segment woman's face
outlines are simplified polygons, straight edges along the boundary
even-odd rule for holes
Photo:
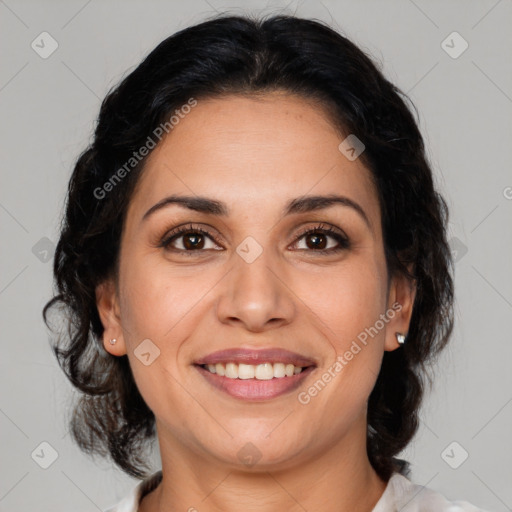
[[[203,460],[277,468],[314,458],[320,453],[346,453],[347,446],[365,446],[367,400],[379,372],[383,351],[398,348],[394,332],[407,332],[412,297],[405,282],[393,279],[388,284],[377,192],[360,158],[350,159],[338,148],[343,139],[320,109],[298,97],[273,92],[257,99],[236,97],[199,101],[152,152],[130,203],[121,242],[118,293],[113,286],[98,287],[98,306],[105,328],[105,348],[115,356],[127,354],[139,391],[156,417],[161,445],[178,446]],[[231,378],[198,366],[215,352],[238,349],[208,361],[247,377],[254,371],[260,378]],[[293,376],[281,375],[292,362],[307,369]],[[336,195],[339,203],[308,199]],[[169,197],[190,199],[190,204],[163,201]],[[275,350],[252,360],[253,351]],[[177,227],[185,227],[188,233],[173,236]],[[114,337],[119,340],[113,347],[107,340]],[[251,366],[226,365],[238,361]]]

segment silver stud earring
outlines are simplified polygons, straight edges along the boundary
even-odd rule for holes
[[[111,339],[109,340],[110,344],[114,345],[116,343],[117,339],[113,338],[115,339]]]
[[[400,345],[404,345],[405,343],[405,335],[397,332],[396,335],[397,340]]]

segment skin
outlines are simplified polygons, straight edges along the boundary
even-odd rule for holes
[[[114,357],[127,354],[139,391],[155,415],[164,481],[141,501],[140,512],[196,509],[200,512],[228,511],[322,510],[328,512],[371,511],[387,486],[372,468],[366,454],[367,401],[376,380],[384,351],[398,349],[395,332],[407,333],[415,292],[411,282],[387,273],[377,192],[361,159],[349,161],[337,148],[345,136],[339,133],[319,106],[296,96],[275,92],[256,98],[234,96],[200,101],[151,153],[128,208],[121,244],[118,280],[105,281],[97,289],[97,305],[104,327],[104,346]],[[236,347],[258,348],[281,347],[313,358],[318,366],[300,389],[270,400],[253,403],[235,399],[212,387],[192,364],[195,360],[214,351]],[[397,300],[402,307],[352,360],[306,406],[298,402],[297,392],[308,389],[344,353],[363,330],[373,325]],[[312,212],[281,215],[287,201],[307,195],[328,195],[336,192],[357,202],[367,215],[370,227],[353,208],[340,205]],[[170,194],[207,196],[226,203],[231,215],[220,217],[170,205],[141,220],[147,210]],[[204,238],[204,245],[191,256],[184,255],[186,235],[174,240],[175,252],[157,245],[172,228],[187,223],[209,230],[220,242]],[[346,234],[351,247],[328,255],[319,254],[312,236],[300,237],[302,228],[317,226],[319,221]],[[142,340],[149,338],[161,352],[149,366],[143,365],[133,353]],[[264,250],[250,265],[235,250],[250,235]],[[249,441],[261,452],[259,462],[249,467],[239,460],[238,453]],[[340,245],[327,234],[321,249]],[[117,338],[115,346],[107,340]]]

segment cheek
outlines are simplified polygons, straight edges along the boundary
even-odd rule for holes
[[[122,275],[121,310],[123,317],[123,325],[132,338],[141,339],[148,338],[158,340],[162,343],[181,329],[185,319],[194,316],[195,308],[201,309],[200,303],[205,301],[205,295],[207,290],[213,287],[215,279],[210,280],[207,273],[191,275],[186,275],[179,267],[173,269],[163,261],[152,263],[150,258],[138,260],[126,261],[126,272]]]
[[[149,408],[159,414],[166,410],[170,401],[178,407],[181,402],[177,397],[183,394],[183,387],[178,383],[182,380],[178,363],[181,345],[185,342],[197,320],[194,315],[204,291],[193,286],[190,279],[179,279],[176,275],[172,276],[160,265],[151,264],[148,257],[145,261],[133,259],[126,261],[125,271],[122,275],[121,302],[121,309],[123,329],[130,366],[138,389]]]
[[[321,320],[325,327],[324,331],[330,340],[337,352],[344,351],[346,346],[362,332],[376,323],[380,314],[384,313],[386,305],[386,281],[379,264],[371,259],[354,258],[350,263],[328,272],[306,278],[298,276],[302,291],[298,294],[307,297],[307,304]]]

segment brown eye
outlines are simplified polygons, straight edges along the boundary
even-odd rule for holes
[[[194,249],[202,249],[205,244],[204,236],[202,234],[194,233],[189,233],[181,236],[183,241],[182,243],[185,249],[189,250]]]
[[[325,227],[321,225],[314,228],[311,228],[302,233],[298,240],[299,241],[304,239],[306,247],[298,248],[300,250],[310,250],[310,252],[317,252],[320,254],[331,254],[344,249],[348,249],[350,245],[348,239],[345,235],[330,227]],[[335,241],[330,243],[329,239]]]
[[[217,250],[218,245],[216,242],[214,237],[207,231],[198,227],[194,227],[189,225],[176,229],[165,235],[159,244],[159,247],[162,247],[169,251],[185,253],[201,253],[208,249],[212,249]]]
[[[328,237],[326,235],[317,233],[312,233],[314,234],[309,234],[305,236],[306,244],[309,248],[316,249],[324,249],[327,247],[328,241],[327,242]]]

